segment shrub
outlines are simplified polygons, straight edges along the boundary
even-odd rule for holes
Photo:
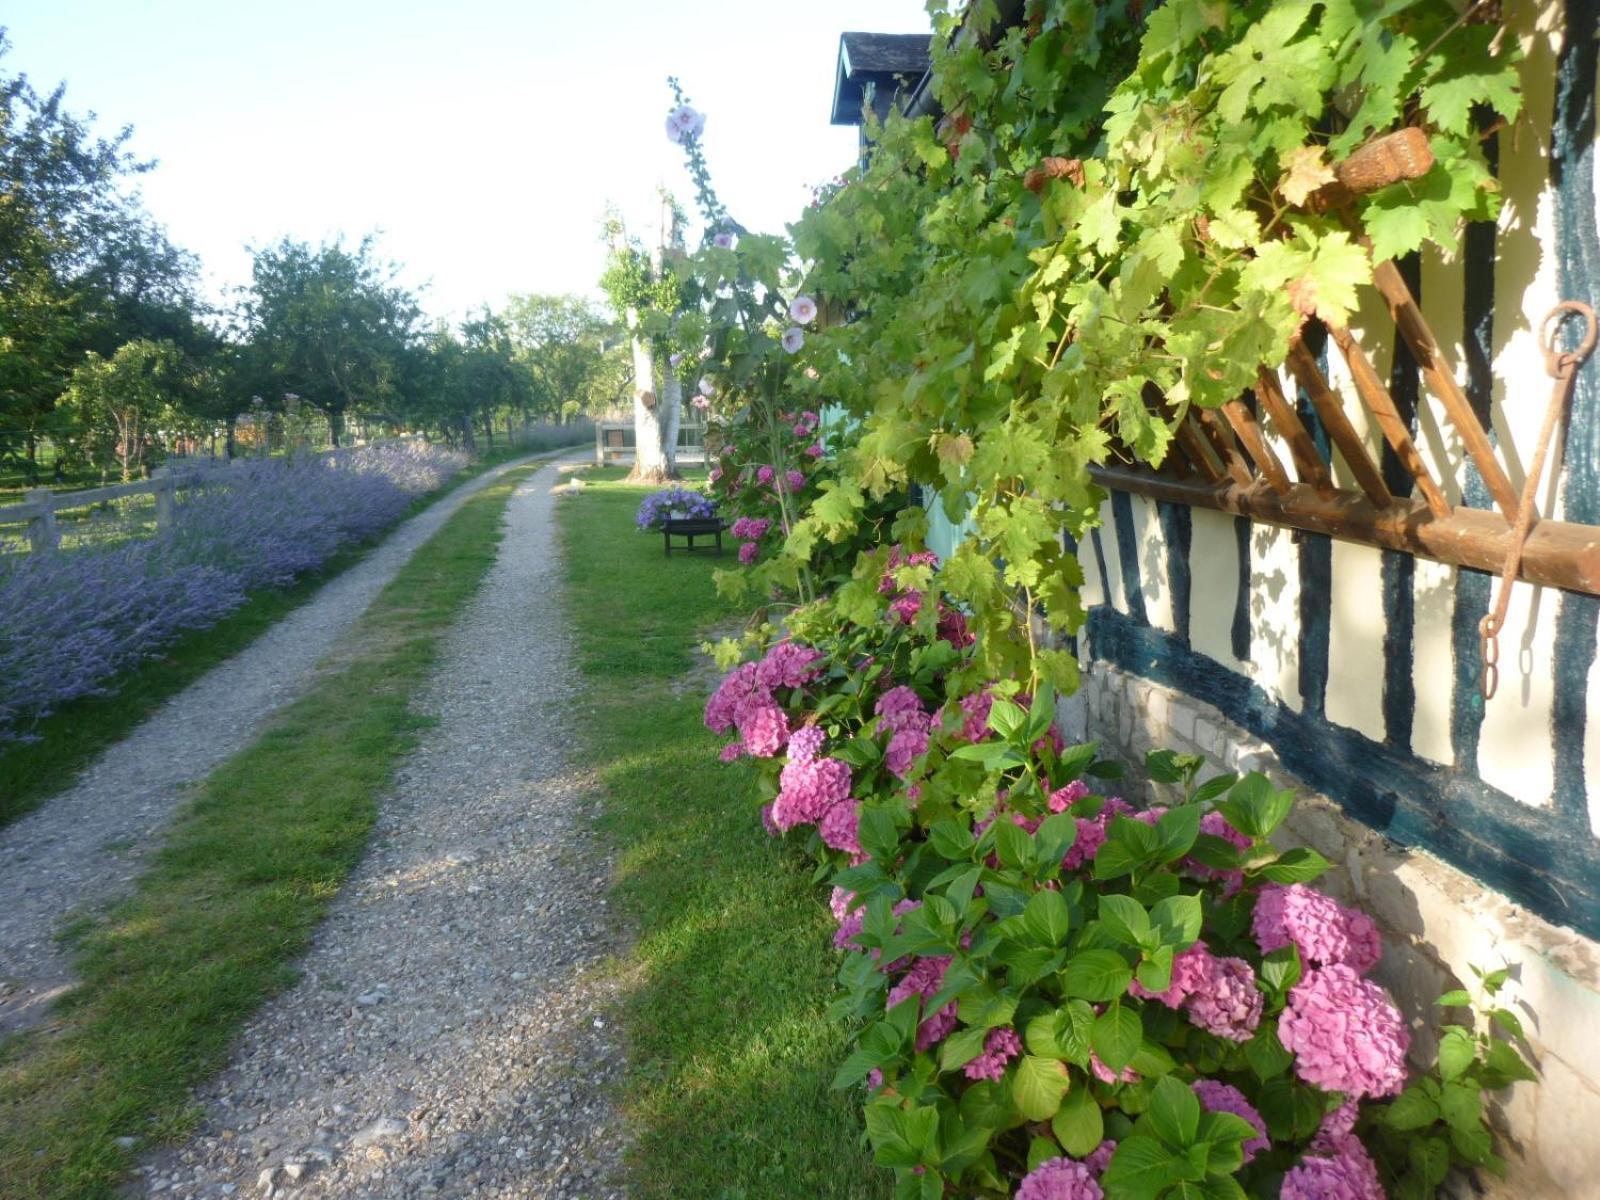
[[[0,741],[25,735],[27,725],[70,700],[111,690],[117,675],[158,652],[182,632],[215,624],[257,588],[282,586],[325,563],[332,555],[391,526],[417,497],[435,489],[465,464],[464,456],[421,444],[345,450],[325,455],[238,463],[179,493],[172,528],[147,541],[53,555],[0,555]]]
[[[1481,1112],[1481,1092],[1532,1074],[1510,1044],[1446,1026],[1447,1051],[1432,1072],[1416,1077],[1405,1062],[1410,1033],[1388,994],[1367,976],[1382,952],[1372,919],[1309,886],[1329,865],[1314,850],[1271,845],[1294,800],[1258,773],[1197,781],[1201,760],[1157,751],[1146,769],[1171,792],[1169,803],[1139,810],[1112,793],[1119,766],[1061,738],[1048,685],[1033,695],[991,672],[952,605],[926,589],[937,564],[928,553],[899,546],[878,553],[873,620],[843,618],[835,601],[817,602],[750,640],[758,655],[733,667],[706,706],[707,726],[733,736],[722,757],[754,760],[767,829],[805,849],[831,884],[842,993],[835,1012],[855,1023],[854,1051],[838,1070],[837,1086],[866,1086],[866,1128],[878,1162],[897,1171],[897,1195],[1148,1200],[1167,1196],[1430,1197],[1452,1167],[1499,1167]]]

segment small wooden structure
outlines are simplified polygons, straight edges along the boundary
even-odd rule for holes
[[[679,538],[682,544],[677,547],[680,551],[692,553],[708,551],[712,547],[696,546],[696,539],[710,537],[714,539],[715,553],[720,556],[722,552],[722,535],[727,527],[721,517],[699,518],[669,518],[662,523],[665,556],[670,557],[674,549],[673,538]]]

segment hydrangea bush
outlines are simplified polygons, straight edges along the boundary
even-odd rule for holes
[[[393,524],[417,497],[439,487],[465,464],[465,455],[435,447],[413,444],[342,450],[330,454],[245,462],[214,470],[212,479],[177,493],[173,526],[156,538],[105,549],[88,548],[52,555],[15,554],[0,556],[0,741],[26,736],[29,725],[69,700],[111,690],[117,675],[159,652],[182,632],[212,625],[241,604],[253,589],[282,586],[321,565],[341,549],[371,537]]]
[[[1407,1063],[1412,1036],[1389,994],[1369,976],[1383,952],[1374,921],[1312,886],[1329,864],[1313,850],[1272,845],[1294,802],[1259,773],[1199,780],[1200,760],[1158,751],[1144,765],[1166,802],[1141,809],[1115,794],[1118,766],[1059,736],[1053,691],[993,677],[960,612],[930,586],[938,564],[928,552],[901,543],[866,554],[875,620],[846,619],[832,599],[803,607],[743,643],[754,654],[733,665],[706,706],[706,725],[729,737],[722,758],[753,763],[765,827],[811,854],[831,888],[842,993],[834,1011],[855,1028],[854,1051],[838,1070],[837,1086],[865,1088],[865,1125],[878,1162],[897,1171],[897,1195],[1142,1200],[1178,1196],[1348,1200],[1432,1196],[1451,1168],[1499,1167],[1482,1114],[1482,1092],[1532,1075],[1510,1043],[1447,1025],[1438,1065],[1421,1074]],[[1512,1014],[1495,1008],[1492,1019],[1514,1030]]]
[[[708,519],[716,515],[715,503],[703,493],[682,487],[671,487],[653,492],[642,501],[636,513],[636,526],[640,532],[659,531],[668,519],[680,517],[699,519]]]

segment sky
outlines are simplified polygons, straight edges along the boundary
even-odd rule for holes
[[[42,92],[65,80],[68,110],[96,113],[102,134],[133,125],[132,151],[159,164],[138,182],[146,205],[175,242],[200,256],[211,299],[249,280],[250,247],[288,237],[313,243],[377,232],[382,255],[400,263],[429,315],[452,318],[520,291],[595,295],[605,253],[599,227],[609,202],[643,235],[654,232],[656,188],[665,184],[692,210],[693,188],[663,125],[671,100],[665,77],[674,73],[707,121],[703,142],[716,185],[732,215],[752,231],[776,232],[799,214],[814,187],[853,162],[857,131],[828,125],[840,31],[921,32],[930,28],[922,0],[809,0],[804,6],[770,0],[590,0],[584,4],[548,0],[254,0],[9,0],[1,18],[12,44],[0,74],[24,74]]]

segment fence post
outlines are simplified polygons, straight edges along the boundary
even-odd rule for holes
[[[40,506],[42,511],[28,521],[27,534],[32,552],[39,554],[53,553],[58,548],[59,536],[54,510],[54,495],[51,490],[44,488],[28,489],[25,494],[26,502]]]
[[[164,532],[171,528],[174,518],[174,478],[170,468],[162,467],[152,472],[151,476],[154,486],[157,532]]]

